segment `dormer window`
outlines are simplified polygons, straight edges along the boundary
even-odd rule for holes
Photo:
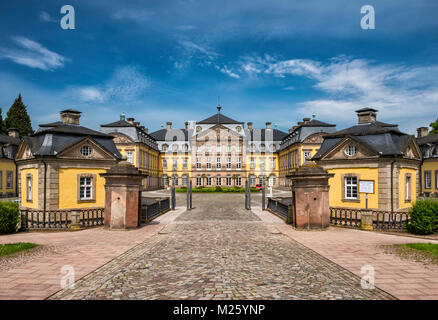
[[[81,155],[86,157],[90,156],[92,152],[92,148],[89,146],[82,146],[80,150],[81,154]]]
[[[348,156],[354,156],[356,154],[357,150],[355,146],[349,145],[351,146],[348,146],[345,150],[345,154]]]

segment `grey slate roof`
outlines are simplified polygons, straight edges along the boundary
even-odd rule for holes
[[[222,113],[218,113],[196,123],[199,124],[243,124],[243,122],[239,122],[221,114]]]
[[[314,119],[310,121],[299,125],[294,129],[292,133],[287,134],[282,140],[281,147],[282,149],[287,147],[292,144],[302,142],[308,137],[313,134],[322,132],[325,133],[332,133],[336,131],[336,125],[327,123]]]
[[[25,142],[29,145],[31,151],[34,155],[51,156],[55,156],[69,147],[88,137],[89,137],[106,150],[116,157],[120,159],[122,158],[113,141],[113,137],[109,135],[84,127],[77,125],[65,124],[61,122],[55,122],[55,123],[39,125],[41,126],[33,135],[23,138]]]
[[[189,130],[183,129],[172,128],[168,131],[167,129],[161,129],[151,133],[150,135],[156,140],[159,141],[176,141],[176,140],[181,141],[180,137],[184,134],[184,141],[188,141],[189,134]],[[167,136],[167,140],[166,140],[166,136]]]
[[[245,133],[247,140],[254,141],[265,141],[266,139],[276,141],[281,141],[286,135],[287,137],[287,133],[277,129],[269,129],[271,130],[263,129],[256,129],[248,130],[250,129],[245,129]]]
[[[120,120],[115,122],[107,124],[101,125],[101,132],[109,134],[116,132],[122,133],[126,135],[131,138],[135,142],[140,142],[148,144],[151,147],[157,149],[156,140],[152,135],[147,133],[139,127],[125,120]]]
[[[438,134],[432,134],[434,135],[429,135],[422,138],[418,138],[416,139],[421,151],[424,158],[438,158]]]
[[[323,143],[321,147],[313,159],[320,159],[339,142],[346,137],[348,137],[361,143],[382,156],[402,156],[409,144],[412,140],[413,136],[403,133],[398,130],[397,125],[389,124],[381,122],[376,122],[374,123],[364,124],[353,126],[349,128],[325,135]]]

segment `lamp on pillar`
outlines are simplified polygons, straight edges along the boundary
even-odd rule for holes
[[[293,219],[296,229],[321,229],[328,228],[330,224],[329,199],[329,188],[328,179],[334,176],[334,174],[330,174],[321,167],[315,165],[301,166],[298,170],[287,176],[288,179],[291,179],[294,209],[294,215]]]
[[[139,224],[140,201],[141,197],[140,191],[141,187],[141,182],[145,175],[143,175],[130,163],[125,160],[109,168],[106,173],[99,174],[106,179],[105,188],[105,199],[104,222],[105,228],[116,229],[128,229],[137,228]]]

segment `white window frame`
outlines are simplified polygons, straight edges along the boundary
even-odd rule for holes
[[[241,169],[241,158],[237,158],[236,161],[236,169],[239,170]]]
[[[428,170],[429,171],[424,171],[424,188],[427,189],[431,189],[432,187],[432,172]]]
[[[250,158],[250,168],[253,169],[255,168],[255,158]]]
[[[206,159],[206,168],[207,170],[211,170],[212,168],[211,158],[209,157],[207,158]]]
[[[227,158],[226,163],[226,170],[231,170],[231,158]]]
[[[346,200],[357,200],[358,198],[358,178],[356,177],[344,177],[345,194],[344,195]],[[349,197],[349,190],[351,195]],[[355,192],[355,196],[353,195]],[[355,180],[355,182],[352,181]]]
[[[84,200],[93,200],[93,187],[94,189],[93,182],[93,178],[91,177],[80,177],[79,179],[80,183],[79,190],[80,191],[79,198],[81,201]],[[89,191],[89,195],[87,195],[88,193]]]
[[[196,168],[197,170],[201,170],[202,169],[202,165],[201,158],[196,158]]]
[[[220,170],[222,168],[221,165],[221,158],[216,158],[216,169]]]
[[[221,186],[221,176],[217,176],[216,179],[216,184],[217,186]]]
[[[344,151],[346,155],[350,157],[353,156],[357,153],[357,148],[355,146],[351,145],[350,145],[346,147]]]

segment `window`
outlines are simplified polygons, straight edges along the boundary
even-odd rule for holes
[[[188,175],[183,175],[182,178],[182,183],[184,186],[188,186]]]
[[[211,162],[211,158],[206,158],[206,168],[207,170],[211,170],[212,166]]]
[[[8,189],[12,189],[13,187],[13,171],[7,171],[6,182],[6,188]]]
[[[237,145],[236,150],[237,153],[241,153],[241,146],[239,145]]]
[[[250,186],[255,186],[256,184],[256,177],[253,175],[252,174],[249,178],[250,182]]]
[[[177,144],[173,144],[172,146],[172,150],[173,152],[177,152],[178,150],[178,145]]]
[[[163,144],[162,146],[162,150],[165,151],[167,151],[168,147],[168,145],[167,144]]]
[[[82,146],[80,150],[82,156],[90,156],[92,152],[92,148],[89,146]]]
[[[345,150],[345,154],[348,156],[354,156],[356,154],[356,150],[357,151],[355,146],[349,145],[351,146],[348,146]]]
[[[260,169],[263,170],[265,169],[265,159],[264,158],[260,158]]]
[[[133,152],[131,151],[129,151],[126,153],[127,157],[127,162],[128,162],[132,164],[133,164]]]
[[[162,175],[161,180],[161,184],[164,188],[165,187],[168,185],[168,176],[166,175]]]
[[[424,188],[427,189],[431,189],[431,171],[424,171]]]
[[[275,158],[271,158],[270,163],[270,169],[275,169]]]
[[[183,168],[183,169],[187,169],[188,161],[188,159],[187,158],[183,158],[183,166],[182,164]]]
[[[231,186],[232,184],[232,178],[229,176],[227,176],[226,179],[226,184],[227,186]]]
[[[176,158],[174,158],[173,161],[172,166],[173,170],[176,170],[177,168],[178,163],[178,159]]]
[[[260,150],[261,152],[265,152],[265,144],[261,144],[260,146]]]
[[[201,168],[201,158],[196,158],[196,166],[197,170],[200,170]]]
[[[231,158],[227,158],[226,167],[227,170],[230,170],[231,168]]]
[[[221,185],[221,178],[222,177],[218,176],[216,178],[216,185],[219,186]]]
[[[216,161],[216,167],[217,169],[221,169],[221,158],[217,158]]]
[[[188,150],[188,145],[187,144],[183,144],[182,148],[184,152],[187,152]]]
[[[231,145],[227,145],[227,149],[226,147],[227,152],[231,152]]]
[[[357,194],[358,189],[357,182],[357,177],[345,177],[345,199],[357,199],[358,197],[358,192]]]
[[[271,175],[269,181],[269,185],[271,186],[275,186],[276,184],[276,177],[275,175]]]
[[[217,146],[216,148],[216,152],[217,154],[221,154],[221,146]]]
[[[252,144],[250,146],[250,152],[254,152],[255,150],[255,146],[256,145]]]
[[[29,174],[27,175],[26,176],[26,200],[28,201],[32,201],[32,176],[33,175]]]
[[[253,169],[255,168],[255,158],[250,158],[250,168]]]
[[[163,167],[163,169],[167,169],[167,159],[163,159],[162,165]]]
[[[199,176],[197,176],[196,179],[196,184],[197,186],[201,186],[202,184],[202,178]]]
[[[236,185],[239,186],[241,185],[241,177],[239,176],[237,176],[236,181]]]
[[[173,185],[177,186],[179,184],[179,180],[178,175],[173,175],[172,177],[172,181]]]
[[[206,152],[210,153],[211,151],[211,147],[212,146],[208,145],[206,147]]]
[[[79,200],[92,200],[93,188],[93,179],[92,177],[88,177],[82,176],[84,177],[80,177],[79,197]]]
[[[212,181],[211,176],[207,176],[206,181],[207,179],[207,186],[211,186],[212,185]]]
[[[262,175],[259,177],[259,183],[262,184],[266,181],[266,176]]]
[[[410,201],[411,199],[410,195],[411,193],[411,177],[408,173],[405,177],[405,199],[406,201]]]
[[[236,163],[236,167],[237,169],[241,169],[241,158],[237,158],[236,160],[237,162]]]
[[[202,148],[199,144],[197,147],[197,153],[201,153],[202,152]]]

